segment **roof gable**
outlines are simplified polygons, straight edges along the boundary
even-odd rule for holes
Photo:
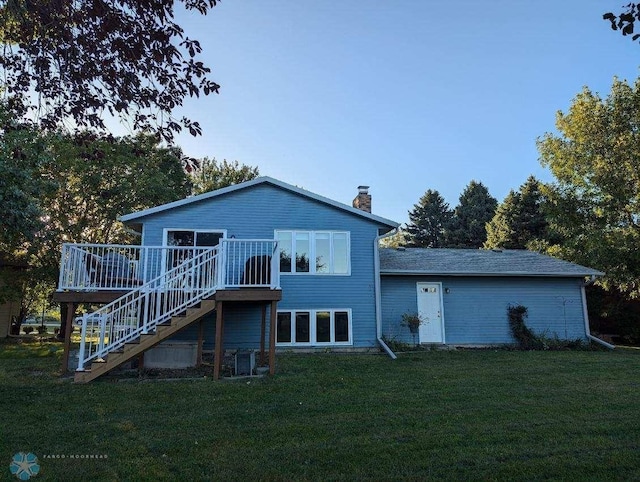
[[[381,274],[394,275],[437,275],[460,276],[527,276],[570,277],[603,276],[603,272],[535,252],[523,250],[491,250],[428,248],[402,248],[400,249],[380,249],[380,260]]]
[[[165,211],[204,201],[242,190],[251,188],[259,185],[268,184],[278,188],[313,200],[320,203],[327,205],[387,226],[391,228],[399,227],[399,223],[387,219],[352,207],[325,197],[266,176],[255,179],[198,195],[137,212],[124,215],[119,218],[121,222],[128,223],[134,222],[138,223],[142,222],[142,218]]]

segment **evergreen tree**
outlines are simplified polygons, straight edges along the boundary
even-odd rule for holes
[[[459,199],[459,205],[455,208],[451,222],[446,230],[445,246],[456,248],[478,248],[482,247],[487,237],[485,225],[493,218],[498,204],[496,199],[490,195],[488,190],[482,183],[472,180],[462,193]]]
[[[530,176],[517,192],[511,191],[497,209],[495,216],[486,226],[487,240],[484,244],[484,248],[526,249],[532,240],[546,238],[548,223],[543,212],[544,206],[544,197],[541,191],[541,184],[534,176]]]
[[[406,245],[410,247],[426,247],[435,248],[442,247],[445,229],[451,218],[452,214],[448,205],[437,191],[428,189],[411,211],[409,211],[409,217],[410,223],[405,227],[406,239]]]

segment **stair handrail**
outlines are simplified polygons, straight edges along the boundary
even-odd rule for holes
[[[97,359],[150,331],[160,324],[215,293],[219,285],[220,262],[224,259],[224,245],[214,247],[186,260],[182,263],[91,313],[83,315],[81,338],[77,371],[84,371],[85,363]],[[98,328],[97,341],[94,340]]]

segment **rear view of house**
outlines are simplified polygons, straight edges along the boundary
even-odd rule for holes
[[[272,370],[275,347],[304,348],[369,348],[377,346],[376,309],[376,249],[378,236],[396,228],[398,224],[370,213],[370,198],[366,188],[361,187],[355,202],[361,209],[337,202],[267,177],[262,178],[125,216],[120,219],[141,235],[141,246],[66,245],[64,249],[58,300],[79,302],[104,300],[110,303],[89,319],[83,333],[99,333],[97,342],[87,340],[81,347],[78,380],[88,380],[169,338],[175,341],[199,340],[199,350],[212,347],[216,353],[216,375],[219,371],[223,349],[264,349],[265,338],[269,337]]]
[[[399,224],[372,214],[368,188],[361,185],[351,207],[268,177],[261,178],[124,216],[120,219],[140,236],[140,246],[64,244],[59,285],[55,300],[71,305],[79,303],[103,304],[96,312],[84,316],[76,381],[88,381],[146,352],[146,362],[160,365],[171,357],[169,347],[192,347],[191,364],[200,361],[204,350],[214,350],[214,377],[220,377],[225,350],[257,350],[263,363],[274,371],[276,349],[388,350],[382,337],[411,342],[411,335],[400,323],[403,313],[416,313],[422,320],[418,342],[433,344],[474,345],[513,343],[505,312],[511,303],[528,307],[532,329],[565,338],[589,338],[583,283],[585,279],[603,273],[528,251],[503,251],[424,249],[379,250],[379,240],[395,232]]]

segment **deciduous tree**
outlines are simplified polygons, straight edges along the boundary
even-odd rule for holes
[[[395,248],[402,247],[407,245],[406,234],[403,229],[399,229],[396,233],[390,236],[380,239],[380,247],[385,248]]]
[[[40,171],[48,166],[52,160],[45,137],[32,125],[16,122],[3,106],[0,106],[0,226],[0,252],[10,253],[28,243],[42,227],[43,210],[41,204],[41,199],[45,190],[53,185],[49,179],[40,176]]]
[[[162,138],[169,141],[184,127],[194,136],[202,133],[199,124],[185,117],[177,118],[171,114],[183,104],[185,98],[218,92],[219,85],[208,78],[210,69],[197,59],[202,50],[199,41],[187,37],[182,27],[175,22],[175,7],[183,8],[205,14],[216,5],[218,0],[90,0],[68,1],[33,0],[0,0],[0,40],[3,45],[0,61],[4,92],[12,110],[37,116],[43,128],[51,129],[71,121],[81,128],[104,128],[103,113],[129,119],[134,129],[153,130]]]
[[[14,131],[5,131],[0,140],[0,162],[12,166],[25,180],[29,176],[28,191],[16,181],[17,177],[2,171],[0,187],[5,186],[0,193],[16,193],[11,216],[3,213],[3,221],[11,222],[13,234],[6,234],[2,239],[2,247],[4,251],[27,262],[30,269],[13,279],[12,291],[19,294],[25,306],[36,295],[30,291],[53,291],[58,278],[61,246],[62,242],[117,243],[129,241],[131,237],[117,219],[120,215],[184,198],[191,193],[191,185],[182,165],[182,152],[176,147],[162,147],[154,136],[142,134],[134,137],[115,138],[86,132],[73,135],[54,133],[45,135],[17,126]],[[17,152],[25,154],[21,164],[14,164],[11,157]],[[22,213],[17,210],[24,206]]]
[[[561,237],[559,242],[551,243],[547,250],[564,258],[605,271],[608,275],[600,282],[604,287],[617,289],[633,297],[640,297],[640,182],[640,80],[631,85],[626,82],[615,79],[610,94],[604,98],[586,88],[574,98],[567,113],[558,112],[556,122],[558,134],[548,133],[537,141],[542,164],[550,168],[556,180],[549,188],[550,228]]]
[[[191,186],[181,164],[182,153],[178,147],[161,147],[159,141],[150,135],[118,138],[107,136],[97,136],[89,132],[72,135],[65,135],[52,138],[49,148],[55,161],[39,173],[41,177],[53,180],[57,188],[43,198],[44,228],[38,232],[29,249],[32,263],[48,271],[53,281],[57,280],[60,248],[63,242],[88,243],[122,243],[130,240],[130,236],[117,218],[124,214],[184,198],[190,193]]]
[[[640,34],[634,33],[636,21],[640,22],[640,4],[634,3],[628,3],[624,8],[624,10],[618,14],[611,12],[606,13],[603,15],[603,19],[609,21],[612,29],[620,31],[624,36],[631,35],[634,42],[640,38]]]
[[[219,162],[214,158],[204,158],[196,163],[197,166],[190,172],[190,178],[193,184],[193,194],[199,194],[236,184],[256,178],[259,174],[258,167],[254,167],[239,163],[238,161],[229,162],[226,160]]]

